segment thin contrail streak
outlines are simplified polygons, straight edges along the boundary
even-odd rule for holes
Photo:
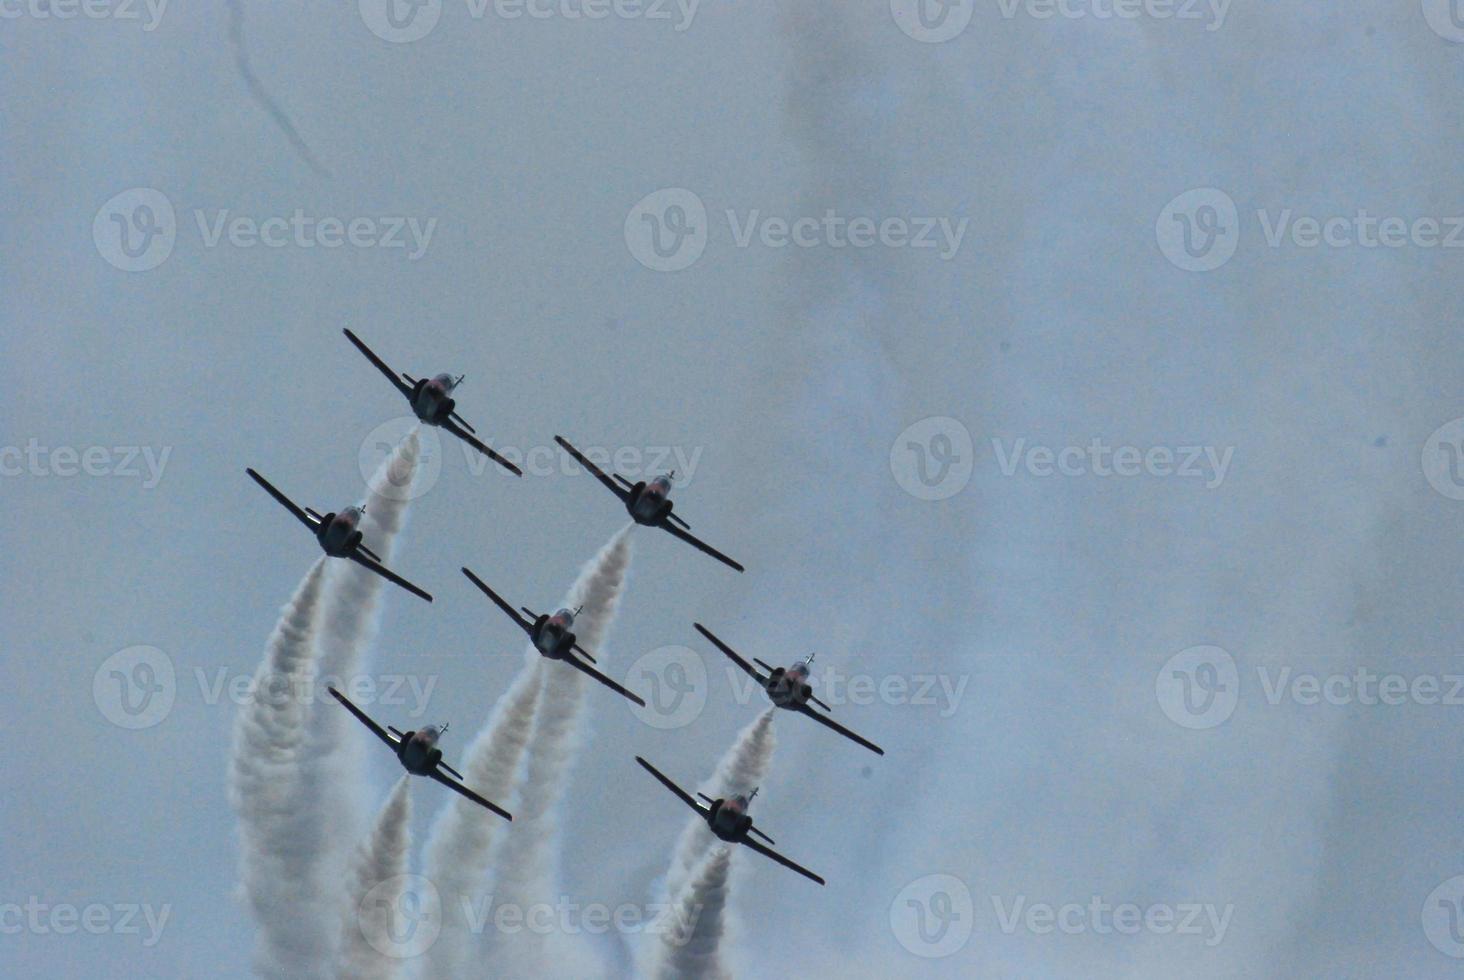
[[[250,63],[243,30],[244,13],[241,0],[225,0],[229,10],[229,38],[234,51],[236,65],[251,95],[272,119],[283,133],[301,159],[319,176],[330,178],[331,174],[317,159],[284,110],[269,93],[254,72]]]
[[[400,975],[403,957],[391,955],[395,950],[391,942],[394,931],[393,914],[400,901],[401,878],[407,873],[411,811],[408,775],[402,775],[378,816],[370,835],[357,852],[349,883],[341,941],[339,980],[393,980]]]
[[[253,966],[261,976],[326,977],[335,939],[322,882],[313,861],[324,845],[324,829],[302,793],[306,779],[307,727],[310,705],[306,693],[311,673],[313,644],[325,559],[317,559],[282,612],[254,678],[253,696],[236,717],[229,778],[229,796],[240,823],[242,889],[259,929]]]

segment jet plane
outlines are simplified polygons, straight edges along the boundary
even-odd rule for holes
[[[364,506],[349,506],[340,511],[321,515],[312,509],[299,507],[252,468],[246,468],[247,474],[289,511],[314,534],[325,553],[331,557],[345,557],[365,567],[429,602],[433,601],[432,596],[421,588],[402,578],[383,566],[380,558],[363,543],[359,523],[365,511]]]
[[[476,430],[456,411],[456,402],[451,393],[464,381],[465,375],[439,374],[429,379],[416,379],[404,372],[397,374],[349,329],[345,328],[343,332],[350,341],[397,389],[409,402],[415,415],[424,423],[444,428],[514,474],[522,477],[521,470],[480,441],[475,434]]]
[[[690,525],[673,512],[673,504],[669,498],[674,472],[658,476],[649,481],[641,481],[634,483],[617,474],[612,479],[562,437],[555,436],[556,442],[621,500],[632,519],[639,525],[663,528],[676,537],[740,572],[746,571],[742,565],[703,542],[690,533]]]
[[[810,702],[828,712],[833,710],[814,695],[808,681],[813,655],[788,667],[775,668],[754,657],[754,662],[769,673],[763,675],[725,643],[697,622],[694,627],[744,671],[754,678],[765,691],[775,706],[804,714],[876,753],[884,756],[883,749],[835,722],[826,715],[810,707]]]
[[[770,837],[754,826],[752,818],[746,812],[752,800],[757,794],[756,788],[748,796],[736,795],[729,798],[713,799],[699,792],[696,796],[706,804],[700,803],[642,757],[636,755],[636,761],[706,821],[711,832],[721,840],[731,843],[741,843],[821,885],[827,884],[824,879],[771,849],[768,845],[776,843]]]
[[[529,637],[534,646],[543,656],[564,662],[578,669],[642,707],[646,704],[641,697],[628,690],[589,664],[596,662],[594,656],[580,646],[572,629],[575,617],[579,611],[562,608],[552,615],[534,612],[526,607],[516,610],[469,569],[464,567],[462,573],[512,619]]]
[[[448,726],[427,726],[416,731],[403,732],[391,727],[383,729],[334,687],[328,687],[329,692],[351,713],[394,751],[404,768],[413,775],[428,776],[474,802],[511,821],[513,815],[460,783],[462,775],[442,761],[442,751],[435,746],[440,736],[446,733]]]

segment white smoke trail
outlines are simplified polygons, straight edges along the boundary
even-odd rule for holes
[[[254,677],[254,695],[236,717],[229,778],[230,801],[240,821],[242,889],[259,928],[254,967],[261,976],[325,977],[335,937],[319,878],[311,863],[324,844],[324,827],[303,794],[309,699],[302,695],[309,675],[325,559],[315,561],[282,613]]]
[[[659,980],[723,980],[731,975],[722,958],[722,948],[728,925],[727,903],[731,848],[723,847],[712,850],[696,868],[684,887],[678,894],[672,909],[673,920],[660,933],[655,966],[648,974]]]
[[[404,960],[388,955],[392,949],[386,942],[391,933],[397,895],[381,895],[382,888],[391,889],[407,871],[410,816],[409,775],[403,774],[379,814],[369,837],[357,851],[348,887],[347,901],[341,937],[339,977],[343,980],[392,980],[398,976]]]
[[[332,702],[313,715],[311,726],[310,776],[307,791],[312,805],[332,824],[331,842],[358,840],[366,834],[365,817],[371,806],[362,777],[366,752],[382,750],[350,715]],[[377,607],[383,588],[397,589],[378,575],[348,560],[330,561],[325,584],[318,641],[317,692],[322,694],[327,682],[349,692],[350,682],[361,673],[367,648],[374,635]],[[390,568],[393,540],[404,524],[406,508],[418,461],[419,429],[415,425],[382,463],[369,482],[362,527],[366,542]],[[344,880],[350,850],[338,846],[320,855],[331,880]]]
[[[580,746],[586,685],[600,686],[569,666],[542,659],[539,668],[543,676],[528,748],[528,760],[512,828],[512,845],[502,852],[495,885],[495,901],[527,910],[534,905],[555,905],[558,875],[557,856],[561,853],[559,805],[565,795],[571,769]],[[620,530],[584,568],[565,600],[567,607],[583,606],[575,624],[580,645],[598,657],[600,669],[605,669],[604,641],[617,609],[631,557],[630,525]],[[524,931],[508,936],[487,932],[488,944],[497,958],[494,967],[509,975],[526,975],[542,972],[552,953],[555,974],[588,977],[597,967],[582,948],[571,952],[568,933],[555,933],[558,944],[551,952],[547,945],[548,936],[541,931]]]
[[[455,794],[435,821],[425,849],[426,875],[436,886],[442,899],[442,932],[427,954],[425,977],[462,977],[466,972],[474,938],[467,915],[469,908],[485,908],[489,897],[487,877],[497,831],[507,828],[501,819]],[[467,750],[463,770],[466,783],[488,799],[506,807],[528,742],[543,677],[540,654],[531,648],[515,680],[499,699],[488,722]]]
[[[761,784],[767,773],[775,745],[775,738],[772,724],[775,708],[770,707],[744,728],[733,745],[720,761],[711,780],[701,786],[699,790],[716,799],[749,792]],[[718,841],[702,818],[691,816],[678,839],[671,864],[667,871],[663,895],[668,898],[678,895],[692,871]]]

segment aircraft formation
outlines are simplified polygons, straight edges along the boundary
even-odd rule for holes
[[[419,378],[394,370],[348,328],[342,333],[395,387],[421,422],[446,430],[514,475],[522,477],[522,471],[479,439],[475,428],[458,412],[455,393],[466,376],[445,373]],[[645,700],[596,668],[596,656],[580,644],[573,628],[578,609],[561,608],[552,613],[536,613],[527,606],[515,607],[467,567],[460,568],[465,577],[522,630],[542,657],[566,664],[641,707]],[[310,531],[327,557],[349,559],[430,604],[432,594],[383,565],[381,557],[366,544],[361,524],[365,506],[353,504],[327,514],[301,507],[251,467],[245,472]],[[745,572],[744,566],[691,534],[691,525],[675,512],[670,497],[675,471],[636,483],[616,473],[607,474],[558,434],[554,441],[616,496],[636,525],[660,528],[736,571]],[[755,658],[750,663],[699,622],[694,628],[761,686],[774,706],[807,716],[870,751],[883,756],[884,749],[832,720],[830,707],[814,695],[810,681],[813,655],[785,667],[775,667]],[[328,691],[343,707],[392,750],[407,773],[431,778],[502,818],[512,821],[512,814],[464,784],[462,775],[445,762],[437,744],[449,726],[427,726],[408,732],[380,725],[332,686]],[[716,800],[699,793],[694,797],[638,754],[634,760],[703,819],[712,833],[725,842],[742,844],[823,886],[825,879],[773,850],[774,840],[755,826],[748,810],[758,791]]]

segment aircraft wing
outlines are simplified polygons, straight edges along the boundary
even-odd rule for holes
[[[749,837],[744,837],[740,843],[770,858],[788,868],[822,885],[827,884],[823,878],[783,856],[760,842]]]
[[[642,707],[646,706],[644,699],[630,691],[595,668],[573,656],[574,655],[564,657],[565,661],[615,691]]]
[[[716,646],[738,666],[752,677],[765,688],[769,679],[761,675],[756,669],[716,636],[699,623],[694,623],[695,628],[705,637]]]
[[[489,801],[464,785],[456,781],[440,768],[436,768],[430,774],[431,778],[476,803],[490,810],[507,820],[512,821],[512,815],[501,807]]]
[[[355,550],[349,555],[350,559],[387,579],[430,603],[434,600],[431,595],[424,590],[401,577],[359,551]]]
[[[454,419],[450,417],[440,422],[440,427],[444,428],[504,468],[518,476],[522,476],[521,469],[484,444]]]
[[[690,544],[699,550],[711,556],[739,572],[746,571],[742,565],[703,542],[686,530],[671,521],[663,521],[660,526],[673,535]]]
[[[384,375],[389,379],[402,395],[411,398],[412,388],[404,383],[399,376],[348,328],[343,328],[343,332],[349,341]]]
[[[248,475],[275,499],[287,509],[314,534],[318,528],[318,523],[313,519],[302,509],[271,484],[252,468],[245,468]]]
[[[880,755],[885,754],[883,749],[839,724],[827,716],[820,713],[811,708],[806,704],[801,704],[796,709],[859,744]]]
[[[526,619],[469,569],[464,566],[461,570],[465,576],[483,592],[517,624],[523,630],[532,637],[534,624]]]
[[[629,498],[629,492],[606,474],[582,454],[565,439],[556,435],[554,440],[573,457],[579,464],[583,466],[623,502],[627,502]]]
[[[636,756],[636,761],[703,818],[707,816],[708,810],[661,772],[640,756]]]
[[[334,687],[328,687],[329,693],[333,696],[359,720],[392,749],[396,752],[400,741],[375,722]]]

